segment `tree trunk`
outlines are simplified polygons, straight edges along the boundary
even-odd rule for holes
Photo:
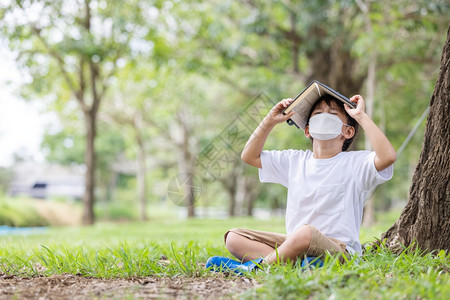
[[[140,133],[140,129],[135,126],[136,134],[136,139],[138,148],[137,151],[138,164],[137,165],[137,174],[138,196],[140,205],[141,221],[147,221],[147,193],[146,174],[147,170],[146,165],[146,156],[143,138]]]
[[[86,144],[85,161],[86,167],[85,190],[83,197],[84,208],[82,220],[83,224],[90,225],[95,222],[94,210],[95,194],[94,196],[95,184],[96,152],[95,151],[96,125],[96,121],[101,99],[99,95],[97,82],[99,75],[98,66],[90,60],[86,61],[81,57],[80,70],[80,86],[79,93],[76,93],[77,98],[83,112],[86,124]],[[84,94],[87,90],[85,84],[86,85],[83,66],[85,62],[88,66],[89,73],[90,77],[89,80],[92,103],[90,107],[85,103]],[[85,19],[85,27],[87,32],[91,32],[91,14],[90,1],[86,0],[85,3],[86,14]]]
[[[237,174],[232,174],[232,178],[230,178],[231,182],[226,181],[226,189],[229,195],[229,199],[228,216],[232,217],[236,216],[236,208],[237,198],[236,200],[237,192],[238,176],[235,175]]]
[[[246,176],[244,179],[245,199],[246,203],[247,213],[246,211],[247,216],[253,216],[254,203],[260,193],[261,189],[261,186],[257,184],[257,180],[256,178],[252,176],[253,177]]]
[[[299,67],[300,69],[299,62],[299,58],[300,40],[299,38],[295,38],[290,41],[292,42],[291,49],[292,60],[293,70],[294,73],[299,74],[300,72]],[[295,37],[299,37],[296,33],[296,24],[297,18],[296,14],[292,11],[290,11],[290,22],[291,32]]]
[[[367,72],[366,89],[365,104],[366,102],[366,114],[373,120],[373,110],[375,98],[376,78],[377,54],[377,47],[371,47],[368,49],[369,55],[369,60]],[[364,207],[363,220],[363,226],[369,227],[374,225],[376,220],[375,216],[374,199],[373,190],[369,196]],[[366,1],[356,0],[357,3],[363,13],[365,22],[366,31],[370,38],[372,46],[374,43],[374,36],[372,24],[370,17],[370,2]],[[372,146],[368,137],[365,134],[364,143],[364,150],[372,150]]]
[[[194,180],[193,174],[191,173],[187,173],[191,175],[187,177],[186,184],[183,186],[185,187],[186,203],[188,210],[188,218],[194,218],[195,216],[195,201],[196,193],[193,178]]]
[[[442,249],[450,251],[450,124],[449,120],[450,110],[450,25],[447,34],[447,39],[443,51],[439,76],[430,103],[430,110],[425,131],[424,143],[417,167],[413,178],[409,196],[409,200],[399,219],[389,230],[382,235],[382,240],[386,240],[386,245],[395,252],[403,250],[401,245],[408,246],[413,245],[423,250],[430,251]]]
[[[228,195],[228,217],[232,217],[236,216],[237,208],[237,195],[239,191],[239,180],[241,180],[240,168],[239,164],[234,164],[231,167],[231,172],[223,175],[217,179],[225,190]]]
[[[370,227],[374,225],[376,221],[375,216],[374,197],[373,191],[368,197],[369,197],[366,201],[366,203],[364,207],[362,225],[365,227]]]
[[[94,209],[93,211],[94,203],[95,170],[96,159],[95,148],[96,126],[95,115],[91,112],[85,112],[84,114],[86,125],[86,139],[85,162],[86,167],[85,186],[85,191],[83,197],[83,214],[82,221],[84,225],[89,225],[95,223]]]
[[[111,170],[111,174],[109,178],[109,180],[106,186],[106,197],[105,197],[107,202],[111,202],[111,201],[115,196],[115,190],[116,192],[119,177],[119,173],[114,170]]]
[[[310,72],[305,82],[309,82],[313,80],[317,80],[326,84],[343,94],[349,97],[360,92],[363,83],[366,78],[366,74],[354,72],[357,67],[358,61],[351,53],[351,49],[344,45],[341,39],[335,39],[332,46],[325,47],[308,51],[306,55],[310,64]],[[319,39],[327,39],[327,34],[322,28],[315,28],[311,30],[311,34],[315,35]]]
[[[181,140],[178,144],[180,153],[180,159],[179,164],[181,172],[186,176],[186,181],[184,185],[185,193],[185,204],[188,210],[188,218],[195,218],[195,200],[197,194],[196,187],[194,181],[194,162],[189,143],[190,136],[192,133],[189,126],[186,113],[187,109],[180,111],[177,113],[179,123],[181,130]]]

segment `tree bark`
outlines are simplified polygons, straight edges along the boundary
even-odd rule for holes
[[[375,95],[376,81],[377,53],[377,47],[371,47],[368,49],[369,55],[369,61],[367,70],[366,91],[365,101],[366,105],[366,112],[369,117],[373,119],[373,111]],[[373,190],[369,196],[364,207],[363,222],[363,226],[368,227],[373,226],[376,220],[375,216],[374,199]],[[363,13],[365,22],[366,32],[369,36],[371,41],[372,46],[374,43],[374,36],[372,24],[370,16],[370,2],[368,1],[357,0],[356,2],[360,9]],[[366,134],[364,140],[364,150],[372,150],[372,146]]]
[[[226,173],[216,179],[221,183],[228,196],[228,217],[233,217],[237,215],[238,194],[239,192],[239,181],[242,180],[242,170],[241,166],[238,161],[230,167],[231,171]]]
[[[254,203],[260,193],[261,190],[260,185],[257,185],[257,179],[254,177],[245,176],[244,179],[245,196],[247,212],[247,216],[253,216]]]
[[[82,222],[86,225],[92,225],[95,221],[94,209],[95,195],[95,180],[96,158],[95,146],[97,114],[99,109],[101,99],[99,95],[97,82],[99,77],[99,73],[98,66],[91,60],[87,61],[82,58],[80,68],[80,87],[79,91],[76,95],[84,116],[86,125],[86,142],[85,163],[86,167],[85,190],[83,197],[83,205],[84,203]],[[89,92],[91,93],[92,101],[90,106],[86,104],[84,94],[86,90],[83,66],[85,62],[89,66],[88,70],[90,76],[89,80],[90,88]],[[85,0],[85,7],[86,13],[84,25],[87,32],[91,32],[91,16],[90,1]]]
[[[187,208],[188,218],[195,218],[195,204],[197,192],[196,193],[196,188],[194,181],[194,174],[195,168],[194,163],[194,159],[190,148],[189,141],[192,131],[188,123],[186,113],[187,109],[183,109],[185,110],[181,110],[177,113],[178,119],[178,123],[180,127],[181,133],[181,141],[176,143],[179,148],[180,155],[179,158],[179,165],[181,172],[186,177],[186,181],[184,185],[185,193],[185,204]]]
[[[331,87],[336,89],[344,95],[353,95],[359,93],[367,74],[356,74],[353,72],[356,68],[357,60],[351,55],[350,50],[345,48],[341,41],[336,40],[333,46],[325,49],[320,49],[310,53],[307,53],[308,59],[311,64],[310,68],[311,70],[310,75],[306,81],[309,82],[315,79],[325,83]]]
[[[231,217],[237,216],[236,215],[237,193],[238,175],[237,177],[236,174],[232,174],[231,178],[223,180],[225,181],[224,186],[226,186],[226,190],[228,193],[229,197],[228,216]]]
[[[299,38],[294,38],[296,39],[292,39],[291,52],[292,57],[293,71],[296,75],[300,73],[299,64],[299,55],[300,43],[301,39]],[[291,33],[298,37],[296,33],[296,25],[297,15],[292,11],[290,11],[290,19]]]
[[[137,174],[138,196],[140,205],[141,221],[148,221],[147,214],[147,184],[146,175],[147,171],[145,147],[143,138],[141,134],[142,122],[142,116],[138,115],[140,116],[136,116],[135,121],[134,127],[137,146]]]
[[[430,103],[430,110],[426,126],[424,143],[411,185],[408,203],[396,223],[386,232],[380,238],[386,241],[386,245],[395,252],[403,251],[403,246],[410,246],[417,247],[425,251],[430,251],[442,249],[450,252],[450,124],[449,120],[450,112],[450,25],[447,34],[447,39],[443,50],[439,75]]]
[[[95,223],[94,209],[93,211],[94,201],[95,171],[96,158],[95,149],[96,125],[96,116],[90,111],[88,112],[84,112],[84,116],[86,125],[86,139],[85,162],[86,167],[85,184],[85,191],[83,197],[83,215],[82,220],[83,224],[88,225]]]

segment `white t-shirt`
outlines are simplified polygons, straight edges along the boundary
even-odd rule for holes
[[[368,192],[378,185],[392,178],[393,172],[393,165],[379,172],[375,168],[374,162],[375,152],[369,151],[361,151],[341,152],[330,159],[314,159],[312,151],[290,150],[282,151],[262,151],[261,156],[262,167],[259,171],[259,177],[261,182],[279,183],[288,188],[286,215],[286,228],[287,234],[294,232],[297,228],[305,224],[314,226],[327,236],[338,239],[345,243],[350,251],[354,250],[360,254],[362,250],[359,239],[359,232],[363,214],[363,208]]]

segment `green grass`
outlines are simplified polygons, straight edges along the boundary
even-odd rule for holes
[[[251,298],[258,294],[258,298],[267,299],[279,298],[286,299],[312,298],[317,299],[448,299],[450,295],[449,266],[450,256],[443,251],[436,255],[427,254],[423,255],[418,251],[405,251],[399,255],[395,255],[382,246],[370,252],[357,259],[353,258],[344,264],[340,264],[335,258],[326,257],[325,267],[311,270],[303,270],[297,266],[286,265],[272,267],[264,272],[257,275],[264,284],[259,290],[247,292],[246,298]]]
[[[45,233],[26,236],[0,236],[0,272],[25,276],[46,275],[66,273],[97,277],[105,277],[166,276],[202,276],[208,274],[199,263],[206,261],[209,256],[216,255],[229,255],[223,245],[223,235],[227,229],[238,226],[243,227],[283,231],[283,221],[279,219],[263,221],[247,218],[239,218],[228,220],[197,220],[177,221],[171,220],[142,223],[100,223],[90,227],[49,228]]]
[[[165,220],[157,220],[145,223],[101,223],[91,227],[51,228],[44,233],[27,236],[0,236],[0,273],[22,276],[52,275],[65,273],[102,278],[155,276],[162,277],[211,277],[215,274],[204,269],[204,264],[208,257],[215,255],[230,256],[223,245],[223,234],[228,228],[241,227],[284,232],[284,224],[282,219],[266,220],[258,220],[246,218],[236,218],[227,220],[189,220],[185,221]],[[411,251],[396,255],[382,247],[368,252],[358,259],[352,259],[342,266],[335,258],[327,257],[325,267],[306,271],[296,266],[284,265],[266,267],[258,273],[249,275],[262,284],[260,288],[246,292],[242,297],[269,299],[277,298],[296,299],[303,298],[326,299],[358,299],[362,298],[377,299],[444,299],[450,297],[450,255],[442,252],[436,255],[426,254],[422,255],[417,251]],[[372,241],[391,225],[396,216],[384,214],[376,226],[361,231],[362,242]]]

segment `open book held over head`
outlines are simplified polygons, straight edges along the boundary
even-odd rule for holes
[[[286,120],[289,125],[293,125],[304,130],[307,122],[308,115],[312,107],[317,100],[321,97],[326,95],[330,95],[346,104],[355,109],[356,104],[352,102],[346,97],[329,87],[323,84],[318,81],[314,80],[296,97],[288,107],[283,110],[283,114],[287,114],[292,111],[295,111],[295,113],[290,119]]]

